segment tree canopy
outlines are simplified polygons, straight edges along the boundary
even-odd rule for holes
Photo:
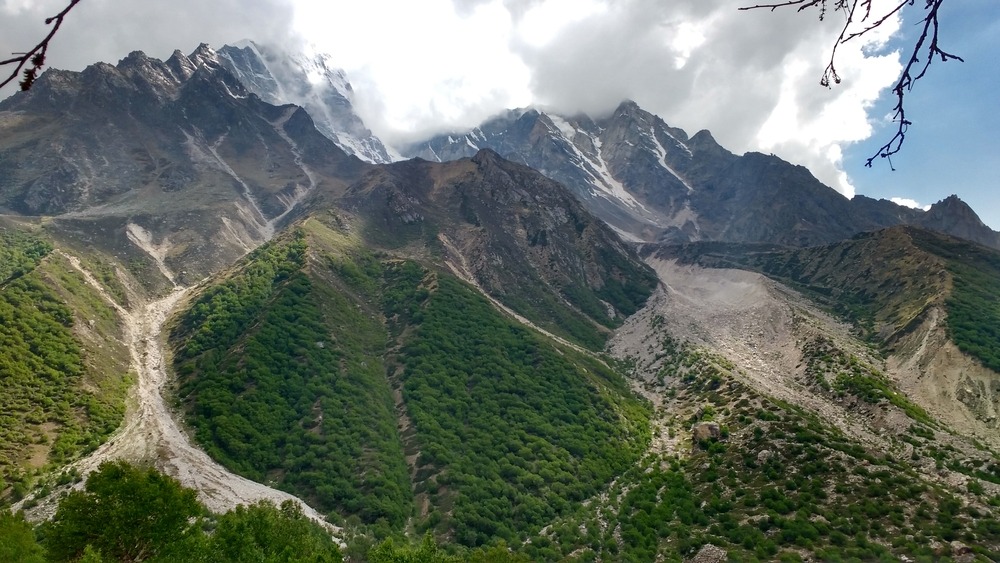
[[[121,461],[104,463],[88,479],[84,490],[72,492],[61,501],[54,518],[40,528],[41,546],[36,542],[30,526],[21,516],[0,510],[0,561],[43,562],[45,550],[50,561],[192,562],[217,563],[231,562],[290,563],[294,562],[335,563],[342,561],[339,547],[324,529],[304,515],[297,504],[287,501],[280,506],[265,501],[249,506],[242,506],[219,516],[212,515],[197,499],[195,492],[152,468],[142,468]]]
[[[104,464],[90,476],[83,491],[72,491],[61,503],[46,534],[46,542],[50,556],[61,561],[75,560],[83,555],[88,544],[105,556],[124,561],[142,561],[153,559],[177,543],[198,533],[197,518],[203,511],[193,490],[184,488],[176,481],[150,468],[145,469],[132,466],[122,462]]]

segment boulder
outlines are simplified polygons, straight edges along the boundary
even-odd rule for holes
[[[702,442],[714,439],[717,440],[721,437],[721,430],[719,424],[712,422],[700,422],[692,426],[692,442],[695,447]]]
[[[704,544],[694,557],[689,560],[689,563],[720,563],[727,560],[727,551],[717,546],[710,544]]]
[[[955,540],[950,543],[951,551],[952,555],[963,555],[967,554],[972,553],[972,549],[970,547],[959,541]]]

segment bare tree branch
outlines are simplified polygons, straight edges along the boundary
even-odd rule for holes
[[[45,63],[45,57],[49,43],[61,26],[66,15],[78,4],[81,0],[70,0],[69,4],[60,12],[54,16],[45,19],[45,24],[53,26],[47,35],[31,50],[23,53],[13,53],[14,57],[0,61],[0,66],[15,64],[13,72],[0,83],[0,89],[14,80],[20,75],[23,77],[19,82],[22,91],[30,90],[41,68]]]
[[[911,121],[906,118],[905,105],[905,96],[912,88],[915,82],[924,77],[933,59],[938,56],[944,62],[952,59],[964,62],[962,58],[941,49],[938,42],[939,27],[938,12],[944,0],[921,0],[925,14],[922,20],[922,30],[892,91],[896,98],[896,104],[893,109],[893,121],[898,126],[892,138],[867,159],[865,166],[870,168],[875,158],[886,158],[892,168],[891,156],[900,151]],[[818,8],[820,21],[825,18],[830,3],[835,11],[845,13],[845,24],[834,43],[829,61],[820,80],[822,86],[829,87],[831,80],[838,85],[842,81],[834,66],[839,45],[868,33],[882,25],[891,17],[898,14],[906,7],[915,5],[916,0],[901,0],[887,13],[871,22],[872,0],[786,0],[779,2],[742,7],[738,10],[766,9],[772,11],[782,8],[796,7],[799,12],[811,8]],[[857,31],[850,31],[855,24],[865,26]]]

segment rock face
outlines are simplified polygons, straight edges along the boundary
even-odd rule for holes
[[[251,41],[243,41],[233,46],[227,45],[218,50],[218,61],[237,78],[247,90],[257,95],[263,100],[274,105],[294,104],[303,107],[313,119],[318,130],[333,141],[344,151],[370,163],[388,163],[401,158],[370,131],[355,112],[352,104],[353,90],[344,72],[332,65],[329,55],[304,53],[290,54],[278,48],[258,44]]]
[[[317,187],[338,192],[361,173],[364,163],[344,153],[317,131],[307,113],[294,106],[275,107],[250,94],[221,64],[213,49],[204,44],[187,56],[177,51],[165,62],[135,51],[115,65],[97,63],[80,72],[45,71],[30,91],[18,93],[0,103],[0,212],[54,217],[53,226],[85,244],[95,246],[129,260],[148,260],[153,253],[175,271],[186,271],[191,282],[228,263],[262,241],[293,216],[292,207]],[[141,245],[129,239],[129,232],[146,232]]]
[[[532,109],[507,111],[466,133],[438,136],[402,151],[407,155],[442,161],[471,156],[481,148],[491,148],[507,158],[525,164],[568,186],[590,211],[610,224],[627,238],[645,242],[684,242],[691,241],[762,242],[804,246],[835,242],[862,232],[901,224],[920,225],[1000,249],[1000,235],[986,227],[966,204],[953,195],[925,212],[862,196],[849,200],[817,180],[806,168],[789,164],[776,156],[750,152],[739,157],[720,146],[707,130],[691,136],[631,102],[624,102],[609,117],[561,116]]]
[[[973,241],[994,248],[1000,248],[1000,233],[993,231],[981,221],[977,214],[964,201],[953,195],[932,205],[930,209],[923,215],[919,217],[918,224],[923,227]]]

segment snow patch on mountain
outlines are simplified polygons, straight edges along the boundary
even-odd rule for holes
[[[690,193],[694,191],[693,187],[679,174],[668,164],[666,160],[667,154],[666,150],[657,138],[656,136],[654,127],[651,125],[647,136],[653,141],[653,149],[657,156],[662,167],[665,169],[682,183],[688,191]]]
[[[576,129],[568,122],[559,116],[552,114],[546,114],[547,116],[558,129],[562,132],[564,137],[571,142],[576,134]]]
[[[616,199],[630,207],[648,214],[649,210],[626,190],[622,183],[614,178],[601,154],[602,142],[600,138],[574,126],[567,121],[557,116],[545,115],[556,130],[549,129],[553,136],[563,141],[578,162],[582,164],[581,169],[593,179],[592,185],[598,189],[597,195],[609,199]],[[573,140],[580,134],[588,136],[597,153],[591,156],[580,150]]]
[[[662,129],[664,133],[672,139],[678,147],[685,151],[688,157],[693,157],[693,153],[687,145],[675,136],[670,132],[669,128],[663,127]]]

